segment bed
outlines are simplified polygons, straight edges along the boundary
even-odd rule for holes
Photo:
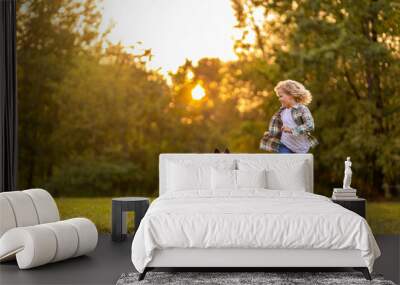
[[[139,226],[132,243],[132,263],[140,273],[139,280],[143,279],[147,271],[160,267],[234,267],[239,268],[272,267],[351,267],[362,271],[366,279],[370,279],[374,260],[380,256],[380,251],[365,219],[358,215],[334,203],[327,197],[313,194],[313,154],[161,154],[159,158],[159,197],[153,202]]]

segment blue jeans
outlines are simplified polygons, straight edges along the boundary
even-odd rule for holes
[[[279,146],[278,153],[294,153],[293,151],[288,148],[283,144],[281,143]]]

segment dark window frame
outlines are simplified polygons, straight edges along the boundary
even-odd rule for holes
[[[18,144],[17,111],[17,93],[16,70],[16,0],[2,0],[0,3],[0,130],[1,134],[0,143],[0,192],[7,191],[13,191],[17,190],[17,162],[18,158],[17,151]]]

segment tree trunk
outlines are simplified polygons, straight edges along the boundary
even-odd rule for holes
[[[384,126],[383,110],[384,106],[382,95],[379,65],[379,61],[375,57],[371,57],[365,53],[364,57],[366,65],[366,71],[365,69],[367,88],[367,97],[374,107],[372,114],[373,119],[377,122],[377,126],[373,131],[374,136],[378,138],[378,141],[384,139],[386,133]],[[383,181],[384,180],[382,167],[379,166],[377,160],[380,154],[380,148],[378,145],[371,157],[373,166],[372,175],[373,190],[378,192],[380,197],[384,196]],[[363,26],[363,33],[370,43],[374,44],[378,42],[378,36],[376,26],[377,13],[374,10],[366,19],[365,23]],[[372,0],[372,2],[376,2],[376,0]]]

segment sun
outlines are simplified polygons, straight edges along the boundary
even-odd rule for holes
[[[197,84],[195,88],[192,89],[191,94],[193,100],[201,100],[205,95],[205,91],[203,87],[201,85]]]

